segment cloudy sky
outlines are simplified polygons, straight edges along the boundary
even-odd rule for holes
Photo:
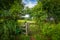
[[[37,3],[37,1],[35,0],[24,0],[22,1],[25,5],[25,7],[33,8]]]

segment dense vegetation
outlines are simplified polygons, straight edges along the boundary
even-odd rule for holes
[[[24,3],[23,5],[22,0],[0,0],[0,40],[30,40],[31,38],[31,36],[35,38],[32,39],[41,40],[59,40],[60,38],[60,0],[37,0],[37,2],[38,2],[36,6],[32,8],[31,9],[27,7],[24,11],[23,8],[24,10]],[[27,12],[30,16],[30,18],[28,19],[23,19],[26,20],[31,20],[32,17],[34,18],[32,20],[35,21],[35,24],[31,24],[30,27],[30,31],[28,36],[26,36],[22,34],[20,33],[23,32],[21,29],[18,28],[22,25],[20,24],[24,24],[22,23],[18,23],[17,21],[21,19],[21,16],[27,14]]]
[[[0,40],[15,40],[16,33],[16,29],[17,25],[18,16],[23,8],[23,5],[21,4],[21,0],[0,0]]]
[[[59,0],[39,0],[37,5],[32,9],[34,11],[31,11],[35,14],[33,14],[35,19],[38,26],[38,30],[40,33],[40,37],[39,35],[40,39],[37,40],[59,40],[60,39],[59,35],[60,35],[59,31],[60,29],[59,30],[60,26],[59,28],[60,22],[60,18],[59,20],[60,16],[59,17],[60,13],[59,15],[60,11],[60,6],[59,8],[60,4],[59,6],[60,2]]]

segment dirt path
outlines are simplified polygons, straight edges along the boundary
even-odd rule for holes
[[[36,39],[32,36],[30,36],[30,40],[34,40]]]

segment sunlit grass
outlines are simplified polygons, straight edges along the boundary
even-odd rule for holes
[[[18,20],[16,21],[20,23],[21,22],[25,23],[23,22],[34,23],[35,23],[35,21],[23,20]]]

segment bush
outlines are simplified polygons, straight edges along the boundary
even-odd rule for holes
[[[25,35],[20,35],[20,40],[30,40],[30,37]]]
[[[46,38],[48,39],[46,40],[59,40],[60,38],[60,23],[58,24],[53,24],[47,23],[43,25],[41,31],[42,31],[41,34]]]

